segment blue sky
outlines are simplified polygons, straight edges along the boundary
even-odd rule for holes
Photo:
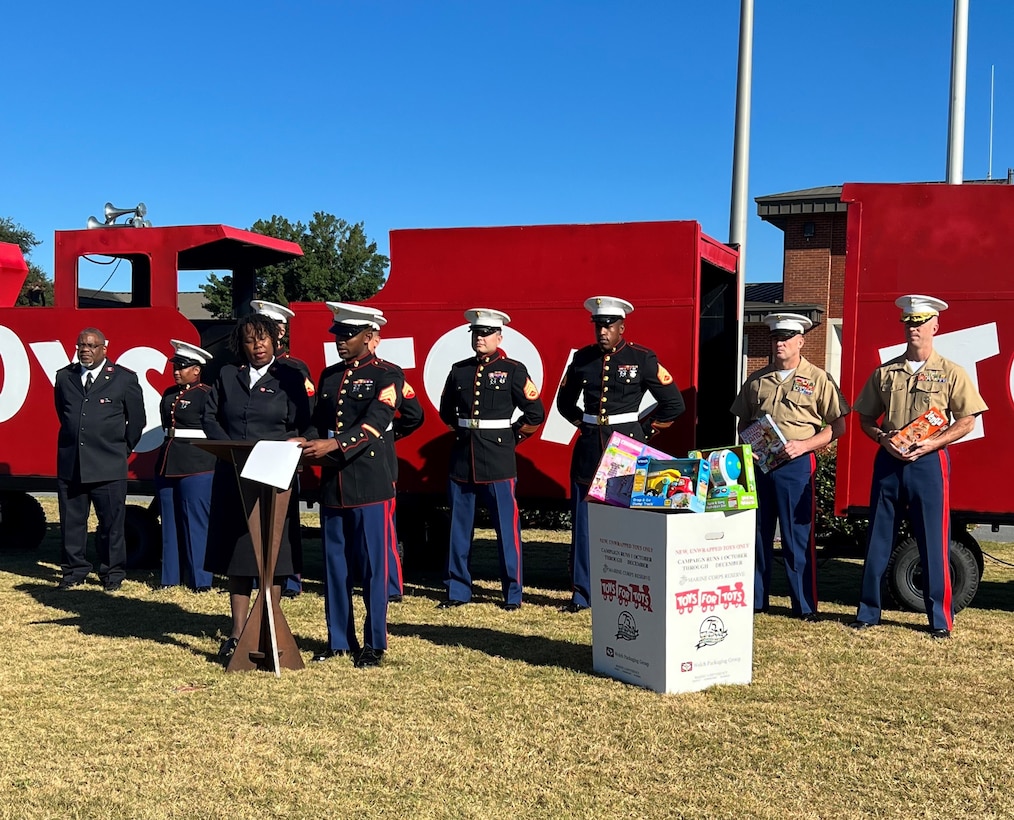
[[[123,208],[144,200],[155,225],[221,223],[244,227],[275,214],[305,221],[318,209],[360,222],[385,252],[391,228],[695,219],[718,240],[728,240],[739,0],[645,2],[315,0],[280,2],[54,3],[16,3],[5,10],[5,80],[2,89],[0,216],[10,216],[44,240],[32,259],[52,273],[53,230],[79,227],[108,200]],[[843,181],[916,181],[942,179],[945,173],[952,14],[952,0],[756,0],[747,275],[750,282],[780,279],[781,232],[757,218],[752,197]],[[1014,27],[1014,4],[1006,0],[970,0],[965,179],[986,177],[991,64],[996,64],[994,178],[1014,164],[1014,62],[1008,42]]]

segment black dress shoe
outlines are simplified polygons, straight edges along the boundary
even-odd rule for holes
[[[401,603],[403,600],[403,596],[399,594],[395,595],[388,595],[388,603]]]
[[[873,627],[875,624],[858,620],[856,620],[849,624],[849,628],[858,631],[862,631]]]
[[[371,668],[380,666],[383,655],[383,650],[377,650],[368,645],[361,650],[355,661],[355,668]]]
[[[951,634],[950,630],[944,629],[934,629],[930,631],[930,635],[931,639],[936,640],[945,640],[951,638]]]
[[[585,611],[591,607],[579,604],[576,602],[572,601],[565,605],[558,608],[560,612],[573,614]]]
[[[223,660],[227,660],[232,657],[239,643],[239,638],[231,637],[223,641],[218,652],[218,657]]]
[[[283,589],[280,594],[282,598],[292,599],[296,598],[300,593],[300,591],[292,589]]]
[[[339,649],[327,649],[314,655],[311,662],[318,663],[322,663],[332,658],[341,657],[348,657],[352,655],[351,650]]]
[[[518,611],[521,607],[521,603],[506,603],[502,605],[502,609],[508,612]]]
[[[198,593],[206,593],[211,592],[212,588],[211,586],[202,586],[198,587],[194,590]]]
[[[63,578],[56,587],[57,590],[68,590],[83,585],[84,581],[83,579],[75,579]]]
[[[815,623],[819,621],[818,613],[806,613],[799,616],[799,619],[804,622],[811,623]]]
[[[465,601],[448,599],[439,603],[437,606],[438,609],[447,609],[459,607],[469,603]]]
[[[104,585],[104,590],[107,592],[115,592],[120,590],[122,585],[122,581],[117,580],[115,581],[107,581]]]

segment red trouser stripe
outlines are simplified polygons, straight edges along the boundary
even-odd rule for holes
[[[518,505],[516,499],[516,478],[511,480],[511,494],[513,505],[513,519],[514,539],[516,558],[517,576],[514,580],[519,584],[522,584],[521,545],[521,535]]]
[[[950,516],[949,498],[950,494],[946,452],[942,449],[937,451],[940,466],[943,491],[942,520],[940,524],[942,539],[943,588],[944,592],[942,604],[948,630],[953,629],[952,604],[952,589],[949,564]]]
[[[815,539],[815,531],[817,522],[816,511],[816,493],[815,480],[817,465],[816,453],[810,452],[811,468],[810,480],[811,500],[810,528],[808,549],[810,558],[811,578],[811,587],[813,591],[813,608],[816,613],[819,600],[817,578],[817,569]]]

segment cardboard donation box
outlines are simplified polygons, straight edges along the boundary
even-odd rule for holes
[[[593,658],[595,672],[664,693],[696,691],[718,684],[744,684],[752,681],[753,598],[755,510],[684,515],[589,504]]]

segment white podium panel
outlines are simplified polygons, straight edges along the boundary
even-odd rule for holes
[[[719,684],[744,684],[752,681],[753,601],[756,511],[679,513],[633,510],[592,503],[589,507],[593,658],[594,671],[660,692],[691,692]]]

